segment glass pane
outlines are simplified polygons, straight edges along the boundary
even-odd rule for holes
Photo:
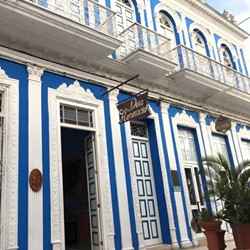
[[[187,169],[187,168],[185,169],[186,179],[187,185],[189,193],[190,203],[192,205],[196,205],[197,203],[197,201],[195,193],[194,185],[191,172],[191,169]]]
[[[204,205],[203,193],[202,192],[202,187],[200,179],[200,175],[198,173],[198,168],[195,168],[195,172],[196,180],[198,188],[199,198],[201,206],[202,205]]]

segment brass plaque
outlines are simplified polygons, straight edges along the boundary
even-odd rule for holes
[[[29,177],[29,181],[31,189],[35,192],[37,192],[41,189],[42,185],[42,183],[43,179],[42,174],[40,170],[35,168],[36,169],[33,169],[30,173]]]

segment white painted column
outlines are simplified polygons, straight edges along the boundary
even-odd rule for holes
[[[238,161],[239,161],[237,165],[243,161],[243,159],[241,151],[239,142],[236,130],[236,124],[237,126],[236,122],[231,122],[232,139],[234,143],[237,157]]]
[[[185,47],[186,45],[188,48],[192,48],[191,47],[189,36],[189,31],[187,29],[186,20],[186,16],[181,13],[181,18],[183,31],[186,43]],[[182,43],[184,46],[184,41],[182,31],[181,33],[181,29],[179,33],[181,45]]]
[[[27,66],[28,75],[29,73],[28,80],[29,87],[28,98],[29,109],[28,114],[29,120],[28,124],[29,130],[28,138],[29,146],[29,173],[35,168],[39,169],[42,174],[42,144],[41,105],[41,76],[43,73],[43,69],[37,67],[32,65]],[[43,250],[43,187],[39,192],[34,192],[29,185],[28,190],[28,250]]]
[[[169,118],[168,113],[169,104],[166,104],[162,103],[161,106],[161,111],[163,115],[163,123],[165,138],[167,145],[167,150],[169,158],[169,163],[172,171],[173,170],[178,171],[177,168],[177,164],[176,162],[174,149],[172,136],[170,122]],[[179,224],[179,229],[181,237],[181,243],[180,241],[181,248],[188,248],[193,246],[193,244],[190,240],[188,236],[187,226],[185,223],[185,216],[183,206],[183,201],[181,193],[181,191],[175,191],[174,194]],[[175,235],[173,239],[173,244],[176,249],[178,244]],[[171,236],[175,234],[175,229],[174,225],[171,225]]]
[[[154,30],[153,20],[152,16],[153,14],[152,10],[153,11],[151,8],[150,0],[146,0],[145,2],[146,8],[146,12],[148,23],[148,27],[153,30]]]
[[[161,112],[163,123],[163,129],[165,136],[166,146],[168,153],[171,168],[172,170],[173,165],[173,161],[175,161],[174,156],[174,152],[172,139],[169,121],[169,116],[168,111],[170,104],[168,103],[161,102]],[[174,220],[173,209],[170,195],[170,191],[169,184],[167,181],[168,180],[166,171],[165,170],[162,174],[166,176],[163,179],[165,191],[165,196],[167,203],[169,222],[170,231],[172,243],[172,248],[175,249],[179,248],[179,245],[177,241],[175,223],[174,225]],[[176,170],[176,166],[175,164],[175,168]]]
[[[212,155],[209,139],[207,128],[206,121],[205,122],[206,114],[204,113],[199,113],[199,117],[200,127],[201,131],[204,144],[204,150],[206,155],[202,155],[202,157],[208,156]]]
[[[112,90],[109,94],[108,99],[109,97],[110,118],[112,134],[113,149],[116,178],[117,190],[118,202],[120,222],[121,232],[122,250],[131,250],[133,249],[131,233],[130,220],[128,202],[128,198],[126,184],[124,164],[123,158],[121,134],[119,120],[119,115],[118,110],[116,106],[117,102],[118,102],[117,97],[119,93],[119,90]]]

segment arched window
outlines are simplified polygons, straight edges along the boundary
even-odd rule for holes
[[[203,39],[199,33],[195,31],[194,30],[194,35],[192,37],[193,45],[193,49],[197,52],[201,54],[206,55],[206,48],[205,43]]]
[[[228,52],[224,46],[221,46],[222,56],[222,63],[226,66],[231,68],[233,67],[230,56]]]
[[[172,23],[168,17],[162,14],[160,16],[159,22],[160,20],[160,33],[164,36],[171,40],[171,46],[173,49],[176,45],[176,42],[174,33],[174,29]]]
[[[129,26],[134,23],[134,11],[133,6],[130,0],[117,0],[116,3],[117,16],[118,28],[119,33],[121,32]]]

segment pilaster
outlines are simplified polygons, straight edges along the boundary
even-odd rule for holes
[[[235,146],[236,156],[237,154],[238,163],[241,163],[243,160],[240,148],[240,146],[236,130],[237,123],[235,122],[231,122],[231,126],[232,138]]]
[[[163,129],[165,137],[167,152],[168,150],[169,161],[171,168],[176,170],[176,161],[175,163],[173,144],[170,127],[168,110],[170,106],[170,104],[169,103],[161,102],[160,106],[161,108],[161,112],[163,123]],[[172,203],[170,193],[170,187],[168,181],[167,175],[167,171],[166,170],[165,178],[163,178],[164,186],[166,190],[165,191],[165,198],[167,202],[168,218],[169,216],[170,231],[172,242],[172,248],[175,249],[179,248],[179,246],[176,235],[176,228],[174,223],[174,219]],[[175,195],[175,199],[177,198],[178,194],[174,193]]]
[[[43,73],[43,69],[32,65],[28,65],[27,67],[28,75],[28,82],[29,86],[28,97],[29,109],[28,113],[29,121],[29,132],[28,137],[29,147],[29,174],[34,168],[38,169],[42,172],[42,135],[41,112],[41,77]],[[29,185],[28,192],[28,249],[32,250],[34,249],[39,250],[43,250],[43,187],[38,192],[34,192]]]
[[[130,219],[129,213],[128,200],[125,175],[125,171],[123,157],[121,134],[119,120],[119,113],[117,109],[116,105],[118,101],[117,98],[119,94],[119,90],[115,89],[110,92],[108,98],[109,102],[110,114],[110,120],[112,135],[113,149],[114,161],[116,176],[117,194],[118,198],[119,216],[120,218],[121,232],[122,250],[130,250],[134,249],[132,243],[131,231],[129,217]]]

